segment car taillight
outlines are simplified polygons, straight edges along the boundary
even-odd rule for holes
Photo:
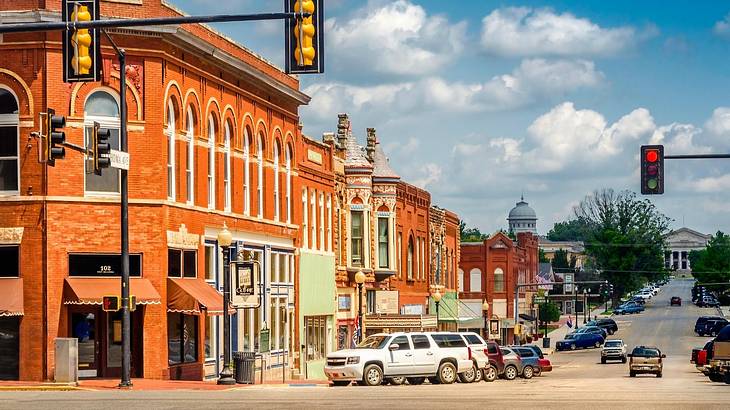
[[[484,353],[486,356],[490,356],[489,355],[488,349],[484,349]]]
[[[471,360],[472,360],[472,351],[471,347],[468,347],[468,359]]]

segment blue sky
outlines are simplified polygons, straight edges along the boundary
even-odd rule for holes
[[[302,89],[313,97],[310,106],[300,109],[305,133],[315,137],[336,128],[337,112],[349,112],[355,133],[363,140],[365,127],[375,127],[393,166],[405,180],[429,189],[435,203],[457,212],[469,224],[489,233],[506,226],[506,214],[522,193],[537,212],[539,233],[546,233],[554,222],[570,217],[572,207],[595,188],[638,189],[638,146],[645,143],[664,143],[667,154],[730,151],[730,3],[719,1],[547,1],[327,0],[326,75],[302,77]],[[730,231],[730,160],[712,161],[667,161],[666,195],[652,197],[663,212],[675,220],[674,227],[686,226],[703,232]],[[282,22],[216,24],[217,29],[276,64],[283,67]],[[173,0],[174,4],[191,14],[281,11],[282,0]]]

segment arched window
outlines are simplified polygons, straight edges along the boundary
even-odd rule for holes
[[[291,149],[287,146],[286,155],[286,199],[286,222],[291,224],[291,212],[292,208],[291,201],[291,164],[292,156]]]
[[[328,194],[327,197],[327,238],[326,243],[327,241],[327,246],[326,250],[332,252],[332,201],[331,194]]]
[[[223,179],[224,191],[224,211],[231,211],[231,186],[230,181],[231,177],[230,172],[231,140],[231,136],[230,123],[226,120],[224,127],[224,175]]]
[[[106,91],[100,90],[94,92],[87,98],[84,109],[84,116],[85,138],[87,148],[91,149],[93,127],[95,122],[99,123],[100,127],[105,128],[110,130],[110,135],[109,142],[112,149],[119,150],[119,144],[120,112],[118,103],[115,97]],[[120,175],[118,169],[108,168],[103,171],[102,175],[97,175],[93,173],[85,173],[85,190],[88,192],[99,193],[120,193]],[[92,159],[87,157],[86,166],[87,171],[93,169]]]
[[[264,213],[263,212],[264,201],[263,198],[263,185],[264,181],[263,164],[264,166],[263,150],[264,140],[263,135],[259,135],[257,147],[258,174],[257,181],[257,210],[259,218],[263,218]]]
[[[324,217],[325,213],[324,204],[324,194],[320,192],[319,197],[319,222],[320,220],[319,227],[319,246],[320,250],[325,250],[325,243],[324,232],[325,222]]]
[[[308,235],[309,231],[308,230],[308,201],[307,188],[303,188],[302,193],[302,208],[303,212],[302,221],[302,246],[305,248],[309,248]]]
[[[215,137],[216,133],[216,125],[214,116],[212,114],[209,116],[208,133],[208,146],[209,150],[208,167],[208,208],[212,209],[215,208],[215,171],[216,141]]]
[[[505,287],[504,278],[504,273],[502,269],[500,268],[496,268],[494,272],[494,292],[504,292],[504,285]]]
[[[274,211],[274,220],[277,221],[279,220],[280,208],[279,180],[279,146],[277,142],[274,142],[274,154],[273,158],[274,162],[274,187],[273,191]]]
[[[18,103],[16,98],[12,92],[0,85],[0,193],[6,195],[17,195],[19,191],[19,116]]]
[[[312,249],[317,249],[317,216],[318,214],[316,208],[317,207],[316,202],[317,195],[315,190],[312,191],[310,198],[310,208],[311,210],[310,215],[311,219],[310,223],[311,229],[311,239]]]
[[[482,277],[482,273],[480,269],[475,268],[470,271],[470,292],[481,292]]]
[[[176,191],[175,180],[175,143],[176,139],[175,120],[175,115],[176,109],[174,101],[170,98],[167,105],[167,126],[165,132],[167,136],[167,143],[168,147],[167,152],[167,177],[168,187],[167,191],[168,199],[174,201],[176,197],[175,195]]]
[[[463,292],[464,290],[464,272],[463,270],[459,268],[458,271],[458,275],[457,279],[458,283],[458,290],[459,292]]]
[[[194,135],[195,123],[195,118],[191,107],[188,107],[187,114],[187,163],[186,169],[187,201],[190,205],[194,203],[195,182],[194,173],[195,139]]]
[[[414,247],[413,238],[414,237],[410,236],[408,241],[407,258],[407,280],[413,280],[413,274],[415,269],[414,264]]]
[[[244,215],[250,215],[250,145],[249,141],[250,136],[248,127],[244,127],[243,156],[244,154],[244,176],[243,180],[244,186]]]

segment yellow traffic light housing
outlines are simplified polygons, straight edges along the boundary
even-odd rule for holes
[[[92,40],[88,29],[74,29],[72,36],[72,45],[74,50],[74,54],[72,58],[72,69],[76,75],[85,75],[89,74],[92,64],[92,59],[90,55],[90,48]],[[92,20],[87,6],[75,4],[73,12],[71,16],[71,21],[76,22],[83,22]]]
[[[314,36],[316,31],[313,21],[312,15],[315,11],[315,5],[313,0],[297,0],[294,6],[294,12],[299,13],[309,13],[310,17],[297,18],[297,22],[295,26],[294,35],[297,39],[294,57],[299,66],[312,66],[316,51],[313,45]]]
[[[64,82],[98,81],[101,75],[101,58],[98,35],[98,29],[78,28],[75,24],[99,20],[99,0],[63,0],[62,9],[62,20],[69,25],[63,37],[63,56],[64,60],[63,71]]]
[[[285,0],[285,12],[294,13],[295,17],[287,20],[285,25],[286,53],[285,69],[288,74],[324,73],[324,0]]]

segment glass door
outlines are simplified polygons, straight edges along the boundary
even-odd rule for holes
[[[79,377],[98,377],[98,367],[99,346],[100,342],[97,338],[98,333],[97,328],[98,325],[97,320],[98,315],[96,311],[92,312],[71,312],[71,330],[73,337],[78,338],[78,363]]]

